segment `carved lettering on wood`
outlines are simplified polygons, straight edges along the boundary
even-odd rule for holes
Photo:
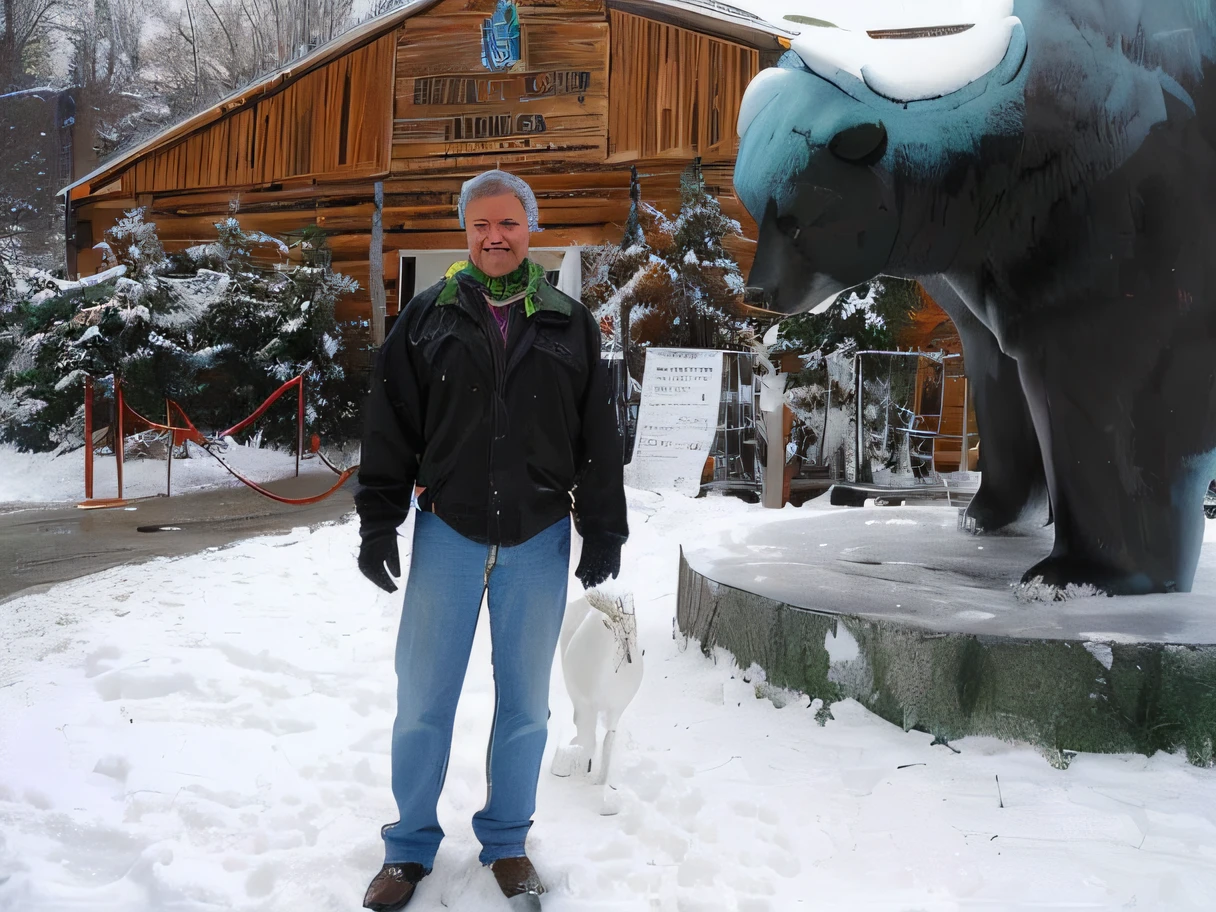
[[[565,71],[555,71],[507,76],[489,77],[476,75],[420,77],[414,79],[413,105],[453,105],[486,104],[511,101],[525,102],[557,96],[575,95],[582,103],[590,85],[590,72],[577,70]]]
[[[488,139],[518,135],[532,135],[546,132],[547,127],[544,116],[540,114],[524,114],[501,113],[482,115],[461,115],[443,118],[424,118],[396,121],[394,131],[394,142],[455,142]]]

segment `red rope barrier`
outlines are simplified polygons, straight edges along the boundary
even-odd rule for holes
[[[119,445],[116,449],[119,461],[118,473],[120,497],[122,484],[121,459],[122,439],[124,435],[123,419],[127,414],[133,419],[130,430],[134,431],[136,424],[171,434],[170,459],[173,448],[189,440],[199,446],[220,463],[229,474],[261,495],[287,505],[307,505],[319,502],[330,496],[358,471],[358,465],[340,471],[320,452],[319,443],[313,448],[324,465],[340,477],[329,489],[320,494],[304,498],[289,498],[274,493],[239,474],[212,450],[210,441],[197,429],[181,406],[173,400],[167,400],[167,422],[172,420],[171,410],[175,410],[184,422],[184,427],[152,421],[134,410],[125,400],[122,394],[121,381],[116,377],[117,420]],[[285,383],[268,398],[255,412],[238,424],[219,433],[216,437],[223,438],[238,433],[264,414],[275,401],[292,388],[298,388],[300,397],[297,407],[299,426],[297,430],[297,472],[303,444],[303,374]],[[91,387],[87,393],[86,410],[91,418]],[[86,465],[86,486],[91,480],[91,465]],[[91,500],[91,490],[86,494]]]
[[[209,448],[205,447],[206,451],[211,455],[234,477],[263,496],[281,503],[289,505],[307,505],[319,502],[330,496],[359,470],[358,464],[343,471],[332,487],[323,493],[305,498],[289,498],[275,494],[242,476],[233,469]]]
[[[247,418],[230,428],[220,432],[216,436],[221,438],[235,434],[242,430],[266,412],[270,405],[290,389],[303,383],[303,374],[288,381],[277,390],[256,410]]]
[[[178,404],[168,399],[170,405],[176,409],[186,423],[186,427],[181,427],[155,422],[138,413],[124,401],[123,405],[124,411],[141,424],[151,429],[167,432],[172,432],[174,436],[173,445],[177,446],[188,440],[204,448],[207,446],[207,441],[203,434],[195,427]]]

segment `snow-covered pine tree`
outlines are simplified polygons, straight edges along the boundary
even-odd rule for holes
[[[363,394],[361,378],[348,374],[336,357],[342,343],[334,309],[337,299],[359,288],[355,281],[332,270],[323,231],[308,232],[300,245],[304,264],[289,262],[287,244],[265,233],[245,231],[234,217],[216,224],[217,242],[187,251],[190,260],[225,274],[227,280],[217,300],[200,316],[199,329],[207,339],[224,340],[207,375],[215,377],[198,395],[203,414],[247,414],[256,409],[275,388],[295,376],[306,373],[307,429],[329,440],[344,440],[358,434],[358,406]],[[264,438],[279,442],[294,440],[295,412],[285,404],[265,414]]]
[[[103,264],[124,266],[129,280],[145,281],[165,272],[169,264],[154,223],[145,222],[145,209],[141,207],[124,213],[115,225],[106,231],[104,240],[97,246],[102,250]]]
[[[669,261],[678,274],[676,304],[678,312],[670,326],[676,336],[666,344],[697,348],[734,348],[744,324],[739,309],[744,293],[745,283],[737,263],[723,245],[727,237],[742,237],[740,223],[724,214],[718,201],[706,188],[700,160],[696,159],[681,176],[681,209],[674,226],[674,246]]]
[[[286,244],[264,234],[244,231],[234,219],[218,224],[218,241],[166,258],[156,232],[140,210],[132,210],[106,235],[107,255],[123,272],[102,282],[65,282],[34,271],[22,283],[24,298],[0,314],[0,439],[27,449],[45,451],[79,442],[82,426],[82,386],[84,377],[121,376],[132,408],[150,417],[162,415],[166,397],[179,401],[203,431],[221,429],[250,413],[285,380],[307,371],[307,431],[340,442],[358,434],[357,409],[363,391],[358,377],[348,377],[337,358],[341,345],[333,304],[356,283],[324,266],[288,264]],[[285,402],[263,422],[264,439],[287,444],[295,441],[295,403]]]
[[[641,373],[641,356],[633,351],[636,338],[635,324],[639,317],[666,304],[674,294],[676,275],[667,262],[674,245],[674,226],[663,213],[642,201],[637,170],[631,170],[630,210],[621,244],[585,248],[583,263],[583,302],[592,309],[611,343],[623,354],[632,376],[639,377]]]

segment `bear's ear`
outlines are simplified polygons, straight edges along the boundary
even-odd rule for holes
[[[887,145],[887,131],[881,122],[859,124],[839,131],[828,141],[828,148],[833,155],[847,162],[864,165],[871,165],[877,162],[885,153]]]

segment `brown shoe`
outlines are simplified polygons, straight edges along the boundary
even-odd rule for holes
[[[509,899],[522,895],[538,896],[545,893],[545,889],[533,865],[526,856],[499,859],[490,865],[496,880],[504,895]]]
[[[371,882],[364,898],[363,907],[374,912],[396,912],[406,906],[411,899],[420,880],[429,872],[417,863],[405,863],[401,864],[385,864]]]

